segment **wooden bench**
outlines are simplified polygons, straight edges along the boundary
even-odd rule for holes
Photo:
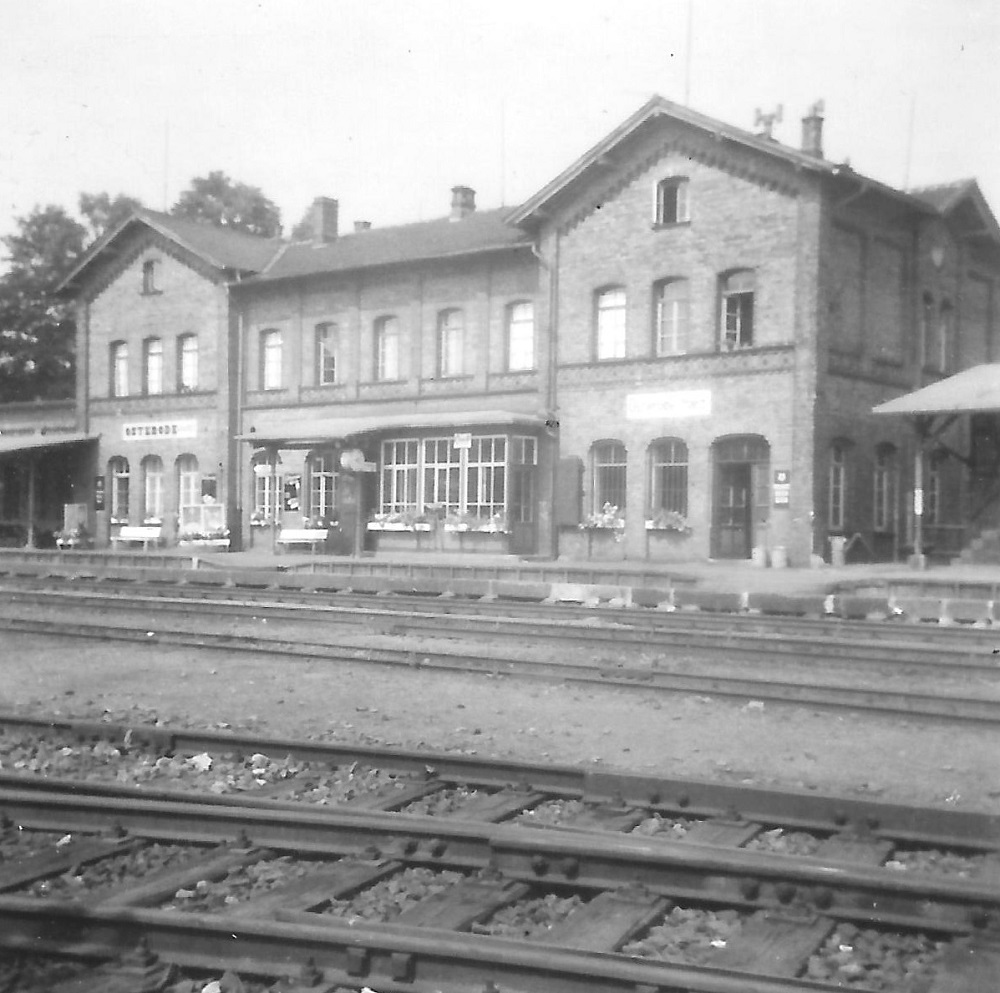
[[[144,550],[148,551],[150,543],[159,544],[162,532],[162,525],[148,525],[144,526],[122,526],[117,534],[111,536],[112,543],[116,545],[121,542],[131,543],[136,542],[142,542]]]
[[[299,544],[310,544],[314,553],[317,547],[327,540],[329,528],[292,529],[283,527],[275,539],[277,547]]]

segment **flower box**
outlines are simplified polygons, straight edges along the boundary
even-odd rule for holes
[[[432,530],[433,526],[427,522],[418,522],[410,524],[399,522],[382,522],[374,521],[367,524],[367,531],[384,532],[428,532]]]
[[[188,538],[180,537],[177,544],[182,547],[193,547],[226,548],[230,545],[230,538]]]

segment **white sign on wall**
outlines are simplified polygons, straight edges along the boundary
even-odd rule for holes
[[[627,420],[675,419],[711,416],[711,390],[683,390],[679,391],[627,394],[625,414]]]
[[[122,438],[127,441],[136,441],[154,439],[191,439],[197,437],[197,419],[185,419],[183,420],[168,420],[125,423],[122,427]]]

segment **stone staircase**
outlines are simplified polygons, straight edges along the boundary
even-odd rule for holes
[[[990,528],[983,531],[965,547],[958,557],[952,561],[956,564],[1000,564],[1000,528]]]

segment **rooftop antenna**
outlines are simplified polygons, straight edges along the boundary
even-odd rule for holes
[[[755,109],[754,127],[760,129],[759,134],[761,137],[773,138],[773,128],[776,123],[781,123],[783,118],[783,104],[778,104],[774,112],[768,113],[763,113],[759,107]]]
[[[693,0],[688,0],[686,50],[685,69],[684,102],[685,106],[690,106],[691,70],[693,39]]]

